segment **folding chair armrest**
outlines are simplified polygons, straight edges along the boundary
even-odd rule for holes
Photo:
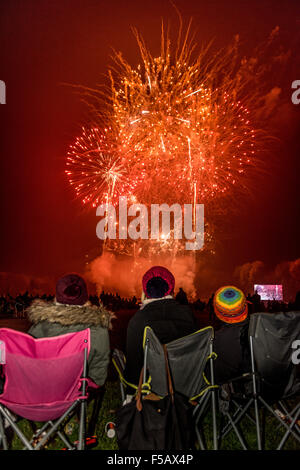
[[[112,361],[112,362],[118,374],[120,382],[125,386],[133,389],[136,391],[138,387],[136,385],[126,381],[123,374],[124,372],[124,370],[121,365],[116,359],[113,354]]]
[[[101,388],[102,386],[96,384],[92,379],[88,377],[87,380],[87,385],[88,389],[91,389],[96,390]]]

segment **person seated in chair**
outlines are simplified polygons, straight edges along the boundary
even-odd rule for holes
[[[140,373],[143,366],[143,336],[145,327],[150,326],[161,343],[164,344],[189,334],[197,330],[197,325],[191,309],[188,305],[180,305],[173,297],[175,282],[173,274],[167,269],[161,266],[154,266],[145,273],[142,280],[143,291],[141,300],[142,302],[140,309],[131,319],[128,324],[126,344],[126,364],[124,373],[124,377],[127,382],[136,385],[138,384]],[[132,395],[133,389],[127,387],[127,393]]]
[[[36,338],[51,337],[79,331],[90,327],[91,339],[91,345],[88,360],[88,377],[98,386],[102,386],[105,382],[107,375],[107,370],[110,358],[110,348],[108,331],[111,327],[112,312],[107,311],[100,303],[99,307],[91,305],[88,299],[87,287],[83,278],[76,274],[69,274],[58,280],[56,287],[56,296],[53,302],[48,302],[37,299],[32,304],[27,311],[28,318],[32,325],[27,333]]]
[[[231,380],[240,376],[251,369],[250,349],[248,337],[249,320],[248,309],[248,304],[244,294],[241,290],[233,286],[226,286],[218,289],[215,294],[213,301],[214,311],[218,319],[222,321],[222,326],[219,330],[215,332],[214,345],[213,349],[217,356],[214,362],[215,383],[220,385],[231,381]]]

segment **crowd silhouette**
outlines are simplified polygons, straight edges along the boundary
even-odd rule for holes
[[[26,310],[31,305],[34,300],[39,299],[46,301],[53,301],[55,296],[51,294],[34,295],[27,292],[14,296],[9,293],[0,296],[0,316],[5,317],[26,318]],[[298,291],[294,301],[287,302],[275,300],[262,301],[260,297],[256,292],[252,295],[248,293],[247,297],[249,313],[262,312],[268,312],[273,313],[300,310],[300,291]],[[103,291],[98,295],[90,295],[89,300],[93,306],[101,303],[108,309],[115,312],[123,310],[138,310],[140,303],[136,296],[133,296],[128,298],[122,297],[117,293],[112,293]],[[213,300],[214,292],[206,302],[199,298],[193,301],[189,300],[187,295],[181,286],[174,298],[181,304],[189,304],[197,315],[207,315],[210,321],[214,319]]]

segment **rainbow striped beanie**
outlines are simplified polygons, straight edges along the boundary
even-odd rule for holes
[[[248,307],[246,299],[244,293],[239,289],[233,286],[225,286],[218,289],[215,294],[213,302],[214,306],[214,310],[217,317],[221,320],[228,323],[235,323],[244,321],[247,317],[248,313]]]

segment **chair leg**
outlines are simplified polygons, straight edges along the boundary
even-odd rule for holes
[[[44,434],[46,433],[48,427],[51,430],[55,424],[53,421],[49,420],[49,421],[45,422],[43,426],[39,429],[37,431],[37,428],[34,422],[30,421],[30,425],[34,434],[30,442],[31,445],[33,445],[35,441],[39,438],[41,439]],[[58,430],[57,435],[70,451],[74,449],[74,447],[64,433]]]
[[[213,430],[213,449],[216,450],[218,449],[217,427],[216,406],[216,393],[215,389],[212,389],[211,394],[212,392],[212,414],[213,424],[212,422]]]
[[[226,415],[235,433],[238,438],[241,445],[243,449],[243,450],[247,450],[247,447],[242,436],[237,427],[235,423],[230,415],[231,414],[227,412]]]
[[[8,447],[7,440],[4,427],[4,423],[3,418],[1,412],[0,414],[0,444],[2,441],[3,449],[4,450],[8,450]]]
[[[258,450],[262,450],[261,434],[260,425],[259,409],[258,404],[258,399],[255,395],[254,399],[255,417],[256,424],[257,442]]]
[[[86,400],[82,400],[80,407],[81,411],[80,412],[79,434],[79,438],[78,443],[77,450],[83,450],[85,449],[85,445],[86,425],[86,404],[87,406]]]
[[[81,399],[80,408],[80,413],[79,434],[77,450],[85,450],[86,428],[87,403],[87,401],[86,397]],[[84,363],[83,372],[82,377],[83,375],[82,387],[81,391],[83,396],[84,397],[86,396],[87,388],[87,348],[85,348],[84,353]]]
[[[101,389],[100,390],[95,392],[94,402],[93,407],[92,414],[88,424],[88,429],[87,434],[89,437],[94,435],[99,414],[103,402],[103,398],[105,393],[105,387],[101,387]]]
[[[238,408],[238,410],[234,413],[233,417],[235,425],[236,424],[238,424],[244,416],[248,416],[247,411],[250,407],[252,404],[254,399],[252,397],[248,402],[244,407],[245,408]],[[231,431],[232,425],[231,427],[230,421],[224,428],[222,431],[221,437],[224,438],[225,438],[227,434]]]
[[[125,395],[125,391],[124,386],[121,380],[120,381],[120,385],[121,399],[123,404],[124,402],[126,397]]]
[[[30,441],[30,445],[33,445],[35,440],[41,436],[42,434],[42,433],[46,432],[47,429],[51,423],[52,422],[45,422],[43,426],[39,429],[38,430],[36,425],[33,421],[29,421],[29,424],[31,428],[32,432],[32,437]]]
[[[255,424],[255,419],[252,418],[249,413],[245,413],[245,417],[247,417],[255,426],[256,422]],[[243,409],[242,406],[241,406],[234,400],[233,399],[233,403],[237,408],[237,413],[240,409],[240,411]]]
[[[69,408],[59,419],[54,422],[52,427],[45,434],[42,438],[37,444],[33,450],[37,450],[43,447],[52,434],[53,434],[59,429],[61,425],[67,417],[71,414],[78,404],[78,400],[74,402],[73,402],[71,406]]]
[[[265,443],[266,425],[266,410],[263,406],[262,413],[262,429],[261,433],[262,439],[262,450],[266,449],[265,448]]]
[[[0,414],[5,417],[13,429],[16,434],[17,434],[21,441],[26,447],[29,450],[33,450],[33,448],[28,440],[25,436],[20,430],[16,424],[15,424],[10,415],[6,412],[5,408],[1,405],[0,406]]]
[[[281,424],[283,426],[288,430],[290,434],[292,434],[295,439],[299,442],[300,442],[300,436],[293,430],[291,426],[278,416],[272,408],[262,397],[259,397],[260,400],[262,404]],[[300,415],[299,414],[299,409],[297,413],[296,411],[296,416]],[[296,417],[292,418],[295,419],[295,418]]]
[[[293,418],[294,415],[297,411],[300,406],[300,403],[298,403],[290,412],[285,405],[282,401],[279,401],[279,405],[280,405],[285,415],[289,418],[290,422],[294,419]],[[300,433],[300,428],[296,421],[295,426],[295,428],[298,433]],[[281,425],[280,423],[276,429],[279,429]]]
[[[204,440],[203,431],[197,427],[195,427],[195,430],[196,434],[200,449],[203,450],[207,449],[206,448],[206,445]]]
[[[57,433],[57,434],[61,440],[66,446],[68,449],[69,450],[73,450],[75,448],[65,434],[65,433],[58,430]],[[49,421],[49,424],[52,426],[55,424],[51,421]]]
[[[255,418],[256,423],[257,441],[258,450],[262,450],[261,436],[260,427],[259,413],[258,400],[259,395],[258,394],[257,386],[258,386],[256,373],[254,355],[253,342],[253,338],[250,334],[250,343],[251,361],[252,383],[254,400]]]
[[[283,447],[287,439],[291,433],[291,431],[298,419],[300,412],[300,407],[299,407],[290,425],[282,439],[279,445],[277,450],[281,450]]]
[[[200,446],[203,451],[204,449],[204,443],[198,428],[198,424],[200,420],[203,416],[206,408],[211,399],[212,420],[213,434],[213,449],[216,450],[218,449],[217,421],[216,412],[216,389],[211,389],[206,392],[202,397],[194,412],[194,416],[196,416],[195,421],[195,427],[198,440]]]
[[[205,441],[203,437],[203,432],[200,431],[198,426],[199,424],[200,419],[203,417],[206,407],[209,402],[209,392],[206,392],[201,398],[193,413],[196,433],[199,445],[201,450],[205,450],[206,446]]]
[[[214,450],[218,450],[217,426],[216,409],[216,389],[212,387],[211,391],[212,395],[212,404],[213,434],[213,446]],[[213,387],[215,386],[214,371],[213,356],[212,358],[213,350],[213,345],[211,341],[209,350],[210,352],[210,378],[211,384]]]

